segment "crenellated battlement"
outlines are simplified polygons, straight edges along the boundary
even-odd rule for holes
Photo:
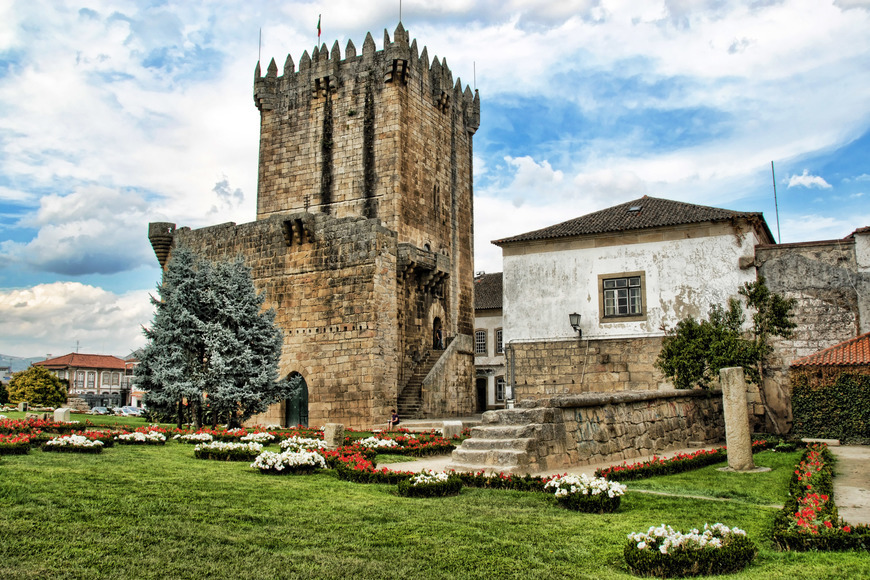
[[[410,41],[409,34],[400,22],[393,34],[393,40],[385,28],[383,49],[377,51],[371,33],[367,33],[360,56],[352,40],[347,41],[343,60],[337,40],[329,50],[325,44],[315,48],[310,56],[306,49],[299,60],[298,71],[291,55],[286,57],[282,75],[278,77],[278,67],[273,57],[264,76],[258,61],[254,76],[254,101],[260,112],[274,110],[285,112],[290,109],[310,106],[312,100],[323,99],[349,84],[372,78],[381,79],[383,83],[403,86],[419,82],[421,95],[433,106],[445,114],[454,109],[458,112],[466,130],[473,135],[480,125],[480,104],[478,92],[467,85],[463,88],[459,77],[455,81],[446,60],[434,56],[430,65],[427,47],[418,54],[417,40]]]

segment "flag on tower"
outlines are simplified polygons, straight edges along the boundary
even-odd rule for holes
[[[321,16],[319,13],[317,27],[318,40],[318,44],[320,43],[321,31]]]

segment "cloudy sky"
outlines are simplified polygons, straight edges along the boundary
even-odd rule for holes
[[[482,122],[475,138],[475,217],[476,271],[500,272],[500,252],[489,240],[529,231],[645,195],[762,213],[783,242],[841,238],[870,221],[870,0],[404,0],[401,19],[412,36],[433,55],[446,57],[454,75],[481,92]],[[280,66],[289,52],[296,61],[317,44],[317,15],[322,14],[322,42],[360,45],[369,30],[380,49],[385,27],[392,33],[399,19],[399,0],[249,1],[135,0],[10,0],[0,3],[0,354],[20,356],[59,355],[74,351],[125,355],[145,342],[140,327],[152,319],[149,301],[161,274],[147,238],[148,221],[169,221],[192,227],[254,220],[259,116],[250,94],[261,29],[263,67],[274,57]],[[775,163],[780,225],[775,214],[771,161]]]

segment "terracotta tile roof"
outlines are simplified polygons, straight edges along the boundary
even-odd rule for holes
[[[493,241],[497,246],[504,243],[550,239],[593,234],[646,229],[695,223],[725,221],[738,218],[758,219],[768,239],[772,242],[773,238],[761,212],[741,212],[645,196],[644,197],[595,212],[545,228],[511,237]]]
[[[796,360],[791,363],[791,367],[816,366],[851,366],[870,365],[870,333],[866,333],[813,354]]]
[[[33,363],[34,366],[58,367],[93,368],[98,369],[113,369],[124,370],[125,366],[125,361],[117,357],[110,355],[98,355],[74,353],[69,354]]]
[[[501,272],[490,274],[484,274],[474,279],[474,302],[475,310],[492,309],[502,309],[503,276]]]

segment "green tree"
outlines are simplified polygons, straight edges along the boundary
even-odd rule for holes
[[[706,320],[697,321],[691,317],[681,320],[673,331],[664,338],[662,349],[655,365],[673,381],[676,388],[683,389],[692,388],[697,385],[706,388],[717,378],[720,370],[729,367],[743,367],[747,380],[758,385],[762,404],[772,419],[762,382],[766,358],[773,350],[770,339],[774,336],[788,338],[796,325],[791,316],[796,300],[786,299],[768,289],[763,276],[759,276],[756,282],[746,283],[738,289],[738,294],[745,299],[747,308],[752,312],[752,323],[749,329],[745,327],[744,306],[738,298],[731,298],[726,309],[719,305],[713,306]]]
[[[7,390],[10,402],[14,403],[25,402],[35,406],[44,406],[55,407],[62,406],[67,401],[67,385],[56,376],[42,366],[32,366],[26,370],[14,374],[8,385]]]
[[[0,405],[4,405],[8,403],[9,399],[7,389],[7,387],[5,383],[0,382]]]
[[[286,381],[277,382],[277,364],[282,342],[280,331],[274,325],[274,311],[262,311],[263,297],[257,294],[248,269],[241,260],[215,263],[200,259],[188,248],[176,248],[158,291],[159,299],[151,298],[156,309],[153,325],[144,331],[149,340],[136,371],[140,387],[146,390],[145,405],[161,414],[175,416],[179,426],[187,413],[198,428],[206,419],[214,425],[223,421],[235,427],[254,414],[265,411],[270,404],[287,397],[289,385]]]

